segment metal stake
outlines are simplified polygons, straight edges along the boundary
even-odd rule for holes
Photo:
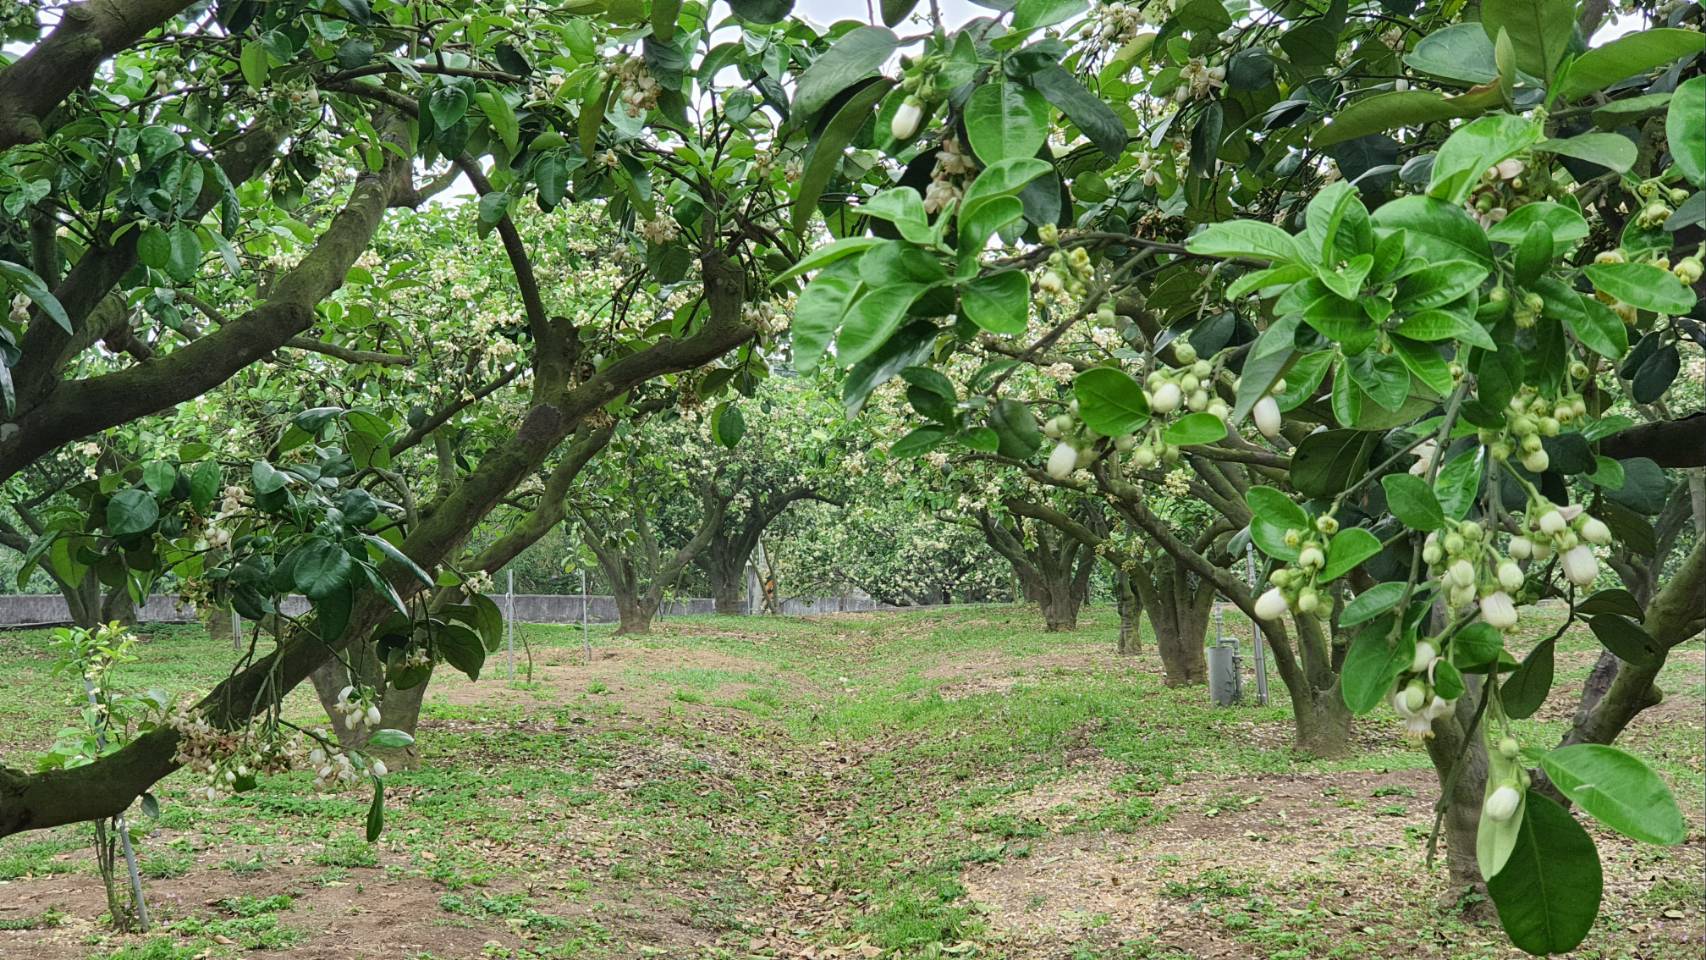
[[[513,683],[515,672],[514,627],[514,582],[513,569],[508,570],[506,598],[506,628],[507,664],[508,680]]]
[[[1265,651],[1263,632],[1258,622],[1252,620],[1255,673],[1258,703],[1265,706],[1269,702]],[[1251,585],[1252,592],[1257,592],[1258,586],[1256,568],[1253,547],[1248,547],[1246,553],[1248,577]]]
[[[588,621],[588,612],[587,608],[588,602],[586,573],[584,565],[580,572],[581,600],[581,621],[583,640],[583,648],[585,660],[589,665],[592,658],[592,650],[590,644]]]
[[[122,812],[113,817],[114,826],[119,835],[119,839],[127,870],[140,930],[145,933],[149,927],[149,919],[143,895],[137,863],[131,842],[125,817]],[[92,706],[99,706],[93,685],[85,674],[84,682],[87,699]],[[104,751],[106,740],[103,726],[96,726],[97,749]]]

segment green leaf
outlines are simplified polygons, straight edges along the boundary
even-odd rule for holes
[[[884,242],[881,238],[864,235],[841,238],[828,245],[814,250],[791,267],[775,277],[771,282],[773,286],[808,272],[824,268],[837,261],[870,248]]]
[[[1488,168],[1532,146],[1540,137],[1540,126],[1525,118],[1508,114],[1497,114],[1479,118],[1461,126],[1442,144],[1434,159],[1428,195],[1454,205],[1463,203]]]
[[[415,743],[415,738],[406,732],[401,730],[386,728],[374,731],[368,740],[366,746],[383,749],[398,749],[405,748]]]
[[[378,549],[382,555],[405,568],[426,586],[430,587],[434,586],[433,578],[409,557],[388,541],[378,536],[370,534],[362,534],[361,539]]]
[[[1108,367],[1096,367],[1078,374],[1073,383],[1073,393],[1079,404],[1079,415],[1086,425],[1103,436],[1116,437],[1133,433],[1149,420],[1149,412],[1141,387],[1134,378],[1120,370]]]
[[[1508,717],[1512,719],[1525,719],[1534,714],[1550,692],[1554,674],[1554,639],[1548,638],[1531,650],[1520,666],[1505,679],[1500,688],[1500,700]]]
[[[367,814],[365,824],[365,835],[368,843],[376,842],[383,832],[384,820],[383,782],[378,778],[374,778],[374,795]]]
[[[915,283],[896,283],[877,289],[869,290],[849,307],[836,343],[838,362],[847,365],[855,364],[879,349],[900,326],[911,306],[926,289],[924,285]]]
[[[202,248],[195,229],[187,224],[178,224],[168,234],[169,253],[165,269],[172,278],[180,283],[189,283],[194,279],[199,270]]]
[[[1478,621],[1467,625],[1451,637],[1449,648],[1452,663],[1459,669],[1465,671],[1476,671],[1499,661],[1504,648],[1503,634],[1498,629],[1484,622]]]
[[[447,131],[461,121],[466,114],[469,103],[467,93],[459,87],[447,85],[439,85],[428,97],[428,109],[436,129],[440,131]]]
[[[492,89],[475,94],[482,111],[506,148],[512,154],[517,153],[519,146],[519,121],[513,107],[498,89]]]
[[[1228,431],[1225,421],[1211,413],[1200,412],[1184,415],[1169,425],[1164,435],[1166,442],[1180,447],[1215,443],[1225,439]]]
[[[1672,28],[1656,28],[1628,34],[1588,50],[1572,61],[1566,74],[1556,86],[1558,95],[1564,100],[1573,100],[1603,89],[1628,77],[1643,74],[1678,59],[1701,52],[1706,46],[1706,36],[1696,31]]]
[[[1285,535],[1288,531],[1309,529],[1310,521],[1303,508],[1277,489],[1264,486],[1251,487],[1244,498],[1252,514],[1250,529],[1252,542],[1267,555],[1286,562],[1296,561],[1300,548],[1285,544]]]
[[[1535,956],[1572,951],[1584,940],[1596,918],[1602,894],[1603,874],[1594,841],[1565,809],[1545,795],[1530,788],[1526,795],[1518,839],[1502,869],[1487,879],[1488,892],[1497,909],[1501,923],[1514,945]]]
[[[1658,845],[1677,845],[1686,839],[1687,829],[1684,817],[1666,783],[1641,760],[1612,746],[1584,743],[1556,748],[1541,757],[1540,766],[1560,792],[1604,824],[1635,840]]]
[[[1380,443],[1379,432],[1344,429],[1333,429],[1310,434],[1299,445],[1293,456],[1291,468],[1291,481],[1298,491],[1308,497],[1325,498],[1336,496],[1362,475],[1370,456]]]
[[[1612,588],[1599,591],[1579,602],[1575,606],[1576,613],[1581,616],[1592,616],[1602,614],[1619,614],[1638,620],[1644,617],[1645,611],[1641,604],[1629,591],[1619,588]]]
[[[1489,274],[1488,269],[1473,261],[1445,261],[1430,265],[1407,275],[1400,280],[1395,305],[1401,310],[1411,311],[1443,307],[1479,287]]]
[[[1424,37],[1403,60],[1407,65],[1419,71],[1468,85],[1490,84],[1498,78],[1493,41],[1478,22],[1462,22],[1436,31]]]
[[[855,262],[844,260],[821,273],[802,291],[797,299],[790,331],[790,341],[795,365],[800,372],[807,373],[814,369],[834,335],[861,285]]]
[[[1654,265],[1645,263],[1594,263],[1587,266],[1584,271],[1597,289],[1641,309],[1669,315],[1686,315],[1694,305],[1697,296],[1680,282],[1675,275]]]
[[[901,236],[912,243],[925,247],[934,246],[935,240],[922,200],[917,191],[910,187],[896,187],[880,192],[859,207],[860,213],[894,224]],[[852,239],[876,239],[865,237],[856,237],[837,241],[832,247]]]
[[[486,658],[486,651],[480,639],[472,630],[457,624],[450,624],[441,628],[435,633],[433,642],[439,658],[473,680],[477,680]]]
[[[1444,340],[1460,340],[1467,344],[1489,350],[1496,350],[1497,346],[1484,327],[1470,318],[1452,310],[1426,309],[1405,316],[1393,332],[1409,339],[1426,342],[1436,342]]]
[[[1620,173],[1628,172],[1637,160],[1638,150],[1633,142],[1620,134],[1603,132],[1590,132],[1564,139],[1548,139],[1534,146],[1536,151],[1558,154],[1586,161]]]
[[[1470,218],[1460,205],[1425,196],[1409,195],[1386,203],[1370,215],[1378,237],[1401,228],[1406,232],[1406,255],[1434,262],[1458,259],[1472,260],[1490,269],[1494,261],[1487,234],[1477,222]]]
[[[1012,25],[1013,31],[1025,31],[1059,23],[1085,10],[1088,5],[1087,0],[1019,0],[1014,7]]]
[[[966,107],[964,120],[970,144],[979,160],[987,165],[1009,158],[1034,156],[1046,139],[1049,126],[1048,102],[1036,91],[1009,81],[1000,81],[976,87]]]
[[[797,183],[792,215],[792,224],[795,234],[803,234],[809,224],[823,190],[841,164],[844,151],[862,126],[870,120],[871,112],[894,85],[894,80],[882,78],[868,84],[848,99],[812,143],[806,154],[801,175]],[[880,28],[862,27],[854,33],[865,30],[880,30]]]
[[[1480,488],[1484,464],[1482,446],[1476,445],[1461,452],[1443,465],[1436,476],[1434,483],[1434,493],[1444,515],[1455,520],[1462,520],[1472,507]]]
[[[1359,527],[1343,528],[1330,539],[1327,555],[1327,563],[1319,575],[1320,581],[1329,582],[1347,573],[1368,559],[1378,554],[1382,548],[1381,541],[1366,529]]]
[[[714,420],[714,431],[718,443],[728,449],[735,449],[747,430],[744,416],[739,406],[729,403],[724,403],[718,407]]]
[[[991,164],[982,171],[967,189],[960,203],[960,220],[971,220],[980,206],[996,198],[1015,194],[1032,181],[1053,171],[1052,164],[1034,157],[1013,157]]]
[[[1340,627],[1356,626],[1367,622],[1393,609],[1401,599],[1407,585],[1403,582],[1392,581],[1380,583],[1357,595],[1343,608],[1338,622]],[[1422,590],[1418,587],[1418,596]]]
[[[1075,76],[1059,65],[1051,64],[1030,74],[1027,81],[1056,107],[1109,159],[1117,159],[1123,154],[1129,135],[1118,114],[1102,100],[1084,87]]]
[[[1291,235],[1270,223],[1250,220],[1233,220],[1211,224],[1186,240],[1186,249],[1198,255],[1224,257],[1246,257],[1283,263],[1312,261],[1314,257],[1305,257],[1301,248]]]
[[[70,320],[62,305],[37,274],[22,265],[0,259],[0,278],[6,279],[35,304],[67,334],[74,332]]]
[[[1566,249],[1575,242],[1586,238],[1589,233],[1588,224],[1579,212],[1562,204],[1549,201],[1539,201],[1521,206],[1503,220],[1487,229],[1487,237],[1494,241],[1513,245],[1520,242],[1534,224],[1543,222],[1550,231],[1555,243],[1555,253]]]
[[[998,451],[1004,456],[1022,460],[1032,455],[1041,445],[1043,436],[1038,428],[1035,416],[1026,404],[1010,398],[1003,398],[994,404],[990,412],[990,424],[998,439]]]
[[[898,39],[893,32],[885,28],[866,25],[858,27],[843,35],[801,73],[797,82],[791,110],[792,119],[799,122],[814,116],[839,94],[857,82],[876,74],[898,45]],[[869,119],[870,104],[860,110],[863,119]]]
[[[292,567],[293,582],[296,589],[312,600],[321,599],[348,585],[356,565],[340,544],[321,538],[313,538],[296,551]]]
[[[168,496],[175,485],[178,473],[176,467],[169,463],[155,460],[144,463],[142,477],[144,486],[157,497]]]
[[[912,11],[920,0],[882,0],[880,5],[883,22],[890,27],[898,26]]]
[[[260,90],[266,86],[270,70],[269,56],[263,42],[256,40],[244,44],[240,54],[240,68],[245,81],[251,89]]]
[[[1535,283],[1535,289],[1544,295],[1543,314],[1548,318],[1561,321],[1577,340],[1601,355],[1614,360],[1622,356],[1627,350],[1627,329],[1618,316],[1608,307],[1596,299],[1578,294],[1562,281],[1549,277],[1544,277]]]
[[[1483,28],[1489,38],[1496,38],[1500,30],[1506,31],[1515,50],[1518,67],[1528,74],[1549,81],[1570,42],[1575,23],[1575,0],[1483,0],[1480,13]]]
[[[190,477],[190,502],[197,514],[206,514],[213,501],[219,496],[222,480],[222,473],[218,463],[211,459],[199,464]]]
[[[1386,91],[1355,100],[1331,118],[1331,122],[1317,130],[1309,142],[1316,149],[1399,127],[1414,127],[1455,118],[1478,116],[1501,103],[1498,91],[1489,89],[1449,98],[1435,92],[1420,90]]]
[[[156,500],[145,490],[132,488],[119,491],[108,501],[105,512],[107,532],[113,537],[126,537],[142,533],[152,528],[159,519],[159,509]]]
[[[995,334],[1009,335],[1022,333],[1027,329],[1030,304],[1029,283],[1026,274],[1019,270],[1006,270],[977,278],[961,286],[960,291],[961,308],[966,317],[981,328]]]
[[[946,436],[946,430],[943,426],[931,425],[913,429],[894,443],[890,449],[891,456],[902,459],[920,456],[937,446]]]
[[[1414,657],[1415,639],[1408,631],[1393,631],[1391,616],[1383,616],[1355,634],[1346,653],[1340,676],[1340,692],[1346,706],[1356,715],[1366,714],[1385,701],[1399,675],[1408,668]],[[1396,588],[1402,594],[1403,584],[1382,584]]]
[[[1444,526],[1444,516],[1440,504],[1426,481],[1409,473],[1393,473],[1380,478],[1386,493],[1388,507],[1394,516],[1411,529],[1421,531],[1435,531]]]
[[[1666,124],[1667,143],[1674,163],[1685,178],[1697,187],[1706,187],[1706,76],[1697,76],[1676,87],[1667,113]]]
[[[1666,651],[1647,632],[1641,625],[1634,620],[1616,613],[1603,613],[1590,618],[1589,624],[1595,636],[1603,646],[1625,662],[1640,666],[1652,664],[1662,660]]]

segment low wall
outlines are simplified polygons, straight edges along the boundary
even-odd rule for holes
[[[616,623],[619,614],[613,596],[516,595],[512,614],[517,622],[559,624],[580,623],[584,604],[586,621],[593,623]],[[0,627],[67,624],[71,622],[67,601],[58,594],[35,595],[0,595]],[[865,597],[829,597],[825,598],[785,598],[781,604],[783,614],[795,616],[840,612],[862,612],[893,608]],[[154,596],[140,609],[138,619],[143,622],[186,623],[197,620],[194,608],[167,596]],[[667,602],[661,612],[662,617],[714,613],[714,601],[708,598],[689,598]],[[306,599],[294,595],[285,600],[285,612],[294,616],[307,611]],[[498,594],[492,597],[507,614],[508,597]]]

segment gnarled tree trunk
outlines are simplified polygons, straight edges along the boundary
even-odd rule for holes
[[[1117,650],[1118,654],[1126,656],[1135,655],[1141,652],[1141,624],[1142,600],[1132,581],[1131,576],[1122,569],[1115,577],[1116,604],[1120,623]]]
[[[1163,665],[1163,682],[1170,687],[1206,683],[1207,673],[1204,639],[1217,590],[1212,582],[1194,575],[1174,557],[1160,553],[1146,565],[1136,565],[1129,576],[1149,617]]]

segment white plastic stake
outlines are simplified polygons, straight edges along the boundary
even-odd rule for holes
[[[514,629],[514,581],[513,570],[509,570],[507,580],[506,605],[506,635],[508,680],[513,682],[515,673]]]
[[[589,634],[587,606],[588,602],[586,573],[584,565],[580,571],[581,603],[581,621],[583,640],[583,648],[585,660],[589,665],[592,657]]]
[[[1265,651],[1263,633],[1258,623],[1252,619],[1254,655],[1254,662],[1258,703],[1265,706],[1269,702]],[[1248,577],[1251,585],[1252,593],[1258,590],[1257,572],[1252,545],[1246,552]]]

